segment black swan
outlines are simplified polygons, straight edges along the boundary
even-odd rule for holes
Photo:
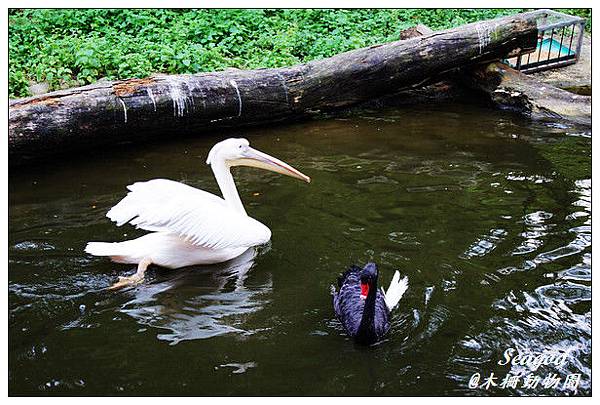
[[[389,316],[409,286],[407,276],[400,280],[400,273],[396,271],[387,291],[377,289],[378,272],[376,263],[367,263],[364,268],[353,265],[338,278],[339,293],[332,285],[333,304],[336,315],[343,325],[348,334],[359,344],[369,345],[381,340],[390,327]]]

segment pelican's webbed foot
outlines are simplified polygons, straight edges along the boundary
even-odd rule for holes
[[[133,285],[140,283],[144,280],[144,275],[146,270],[148,266],[152,263],[150,259],[145,259],[138,263],[138,267],[136,273],[131,276],[127,277],[123,276],[119,276],[119,280],[115,283],[108,288],[110,289],[117,289]]]

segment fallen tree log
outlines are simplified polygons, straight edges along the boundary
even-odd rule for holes
[[[287,68],[248,70],[231,69],[222,72],[171,76],[159,75],[148,78],[117,81],[101,81],[88,86],[59,91],[25,99],[11,101],[9,111],[9,164],[14,165],[51,154],[85,146],[89,147],[147,136],[169,136],[175,133],[191,133],[222,127],[259,124],[303,117],[311,114],[343,108],[402,90],[416,87],[446,72],[462,67],[491,61],[535,48],[537,39],[536,21],[521,14],[494,20],[484,21],[411,39],[373,46],[340,54],[333,57]]]
[[[456,74],[450,73],[432,77],[429,81],[408,89],[401,89],[400,91],[382,96],[382,97],[364,102],[355,107],[359,109],[364,108],[383,108],[392,106],[396,107],[410,105],[439,103],[456,101],[463,102],[466,100],[473,101],[479,97],[483,103],[488,101],[479,89],[474,89],[469,86],[465,86],[464,81],[456,77]],[[435,31],[422,24],[408,28],[400,32],[400,39],[406,39],[419,37],[431,34]]]
[[[485,93],[494,104],[500,108],[514,110],[535,120],[550,121],[566,121],[580,125],[591,126],[591,96],[578,95],[558,88],[517,71],[502,63],[492,63],[486,66],[477,67],[463,77],[466,83],[475,89]]]

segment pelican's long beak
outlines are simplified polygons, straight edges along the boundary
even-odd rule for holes
[[[312,180],[307,176],[288,164],[267,154],[252,148],[248,147],[247,151],[244,153],[244,157],[237,159],[228,161],[229,166],[246,166],[255,167],[276,172],[282,174],[297,178],[308,183]]]

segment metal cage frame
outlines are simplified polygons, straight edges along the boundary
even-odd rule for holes
[[[548,9],[541,9],[527,13],[526,14],[529,18],[536,18],[538,27],[538,45],[534,51],[519,54],[516,58],[516,62],[512,67],[524,73],[532,73],[577,63],[580,55],[583,39],[586,19],[579,17]],[[552,49],[555,39],[560,37],[560,41],[557,55],[552,57]],[[542,44],[549,39],[548,51],[546,56],[542,58],[543,49]],[[568,47],[565,55],[561,55],[563,49],[563,45],[568,42]],[[575,47],[573,52],[573,40],[577,36]],[[570,33],[564,33],[571,27]]]

